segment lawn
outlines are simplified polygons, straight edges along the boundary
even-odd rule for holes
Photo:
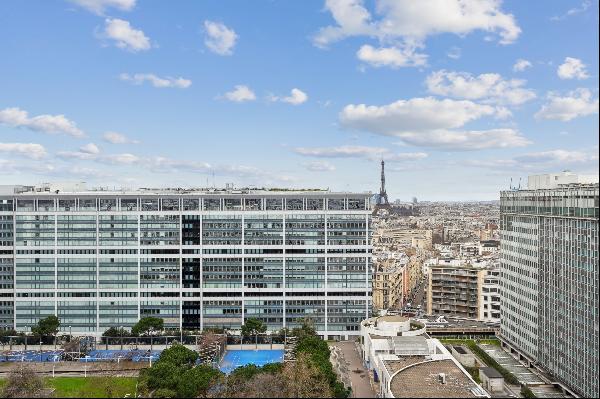
[[[55,378],[46,378],[45,380],[47,387],[55,389],[54,393],[54,397],[67,398],[122,398],[127,394],[133,398],[135,394],[137,378],[123,377],[59,377]],[[5,380],[0,378],[0,388],[5,385]]]

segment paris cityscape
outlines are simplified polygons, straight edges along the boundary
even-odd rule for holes
[[[523,2],[516,0],[388,0],[235,1],[61,0],[4,0],[0,5],[0,334],[0,397],[111,398],[582,398],[599,396],[598,226],[600,214],[598,131],[599,42],[598,0]]]

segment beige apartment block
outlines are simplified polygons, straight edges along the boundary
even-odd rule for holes
[[[474,319],[480,319],[480,310],[483,306],[484,295],[483,294],[483,287],[485,282],[485,278],[490,269],[465,264],[460,266],[442,265],[434,265],[430,267],[430,272],[428,278],[427,305],[427,314],[441,314]]]

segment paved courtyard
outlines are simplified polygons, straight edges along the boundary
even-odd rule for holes
[[[352,397],[361,398],[375,398],[376,394],[371,385],[369,374],[363,365],[360,354],[354,341],[343,341],[330,344],[332,348],[337,354],[334,364],[335,369],[337,364],[337,370],[342,374],[341,379],[349,382],[352,388]]]

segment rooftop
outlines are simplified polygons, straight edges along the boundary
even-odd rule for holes
[[[489,378],[503,378],[503,376],[495,369],[491,367],[483,367],[479,370],[483,373]]]
[[[393,395],[397,398],[424,398],[428,397],[443,398],[464,398],[484,396],[479,387],[468,377],[463,372],[452,360],[441,360],[427,361],[411,365],[403,369],[392,377],[390,388]]]

